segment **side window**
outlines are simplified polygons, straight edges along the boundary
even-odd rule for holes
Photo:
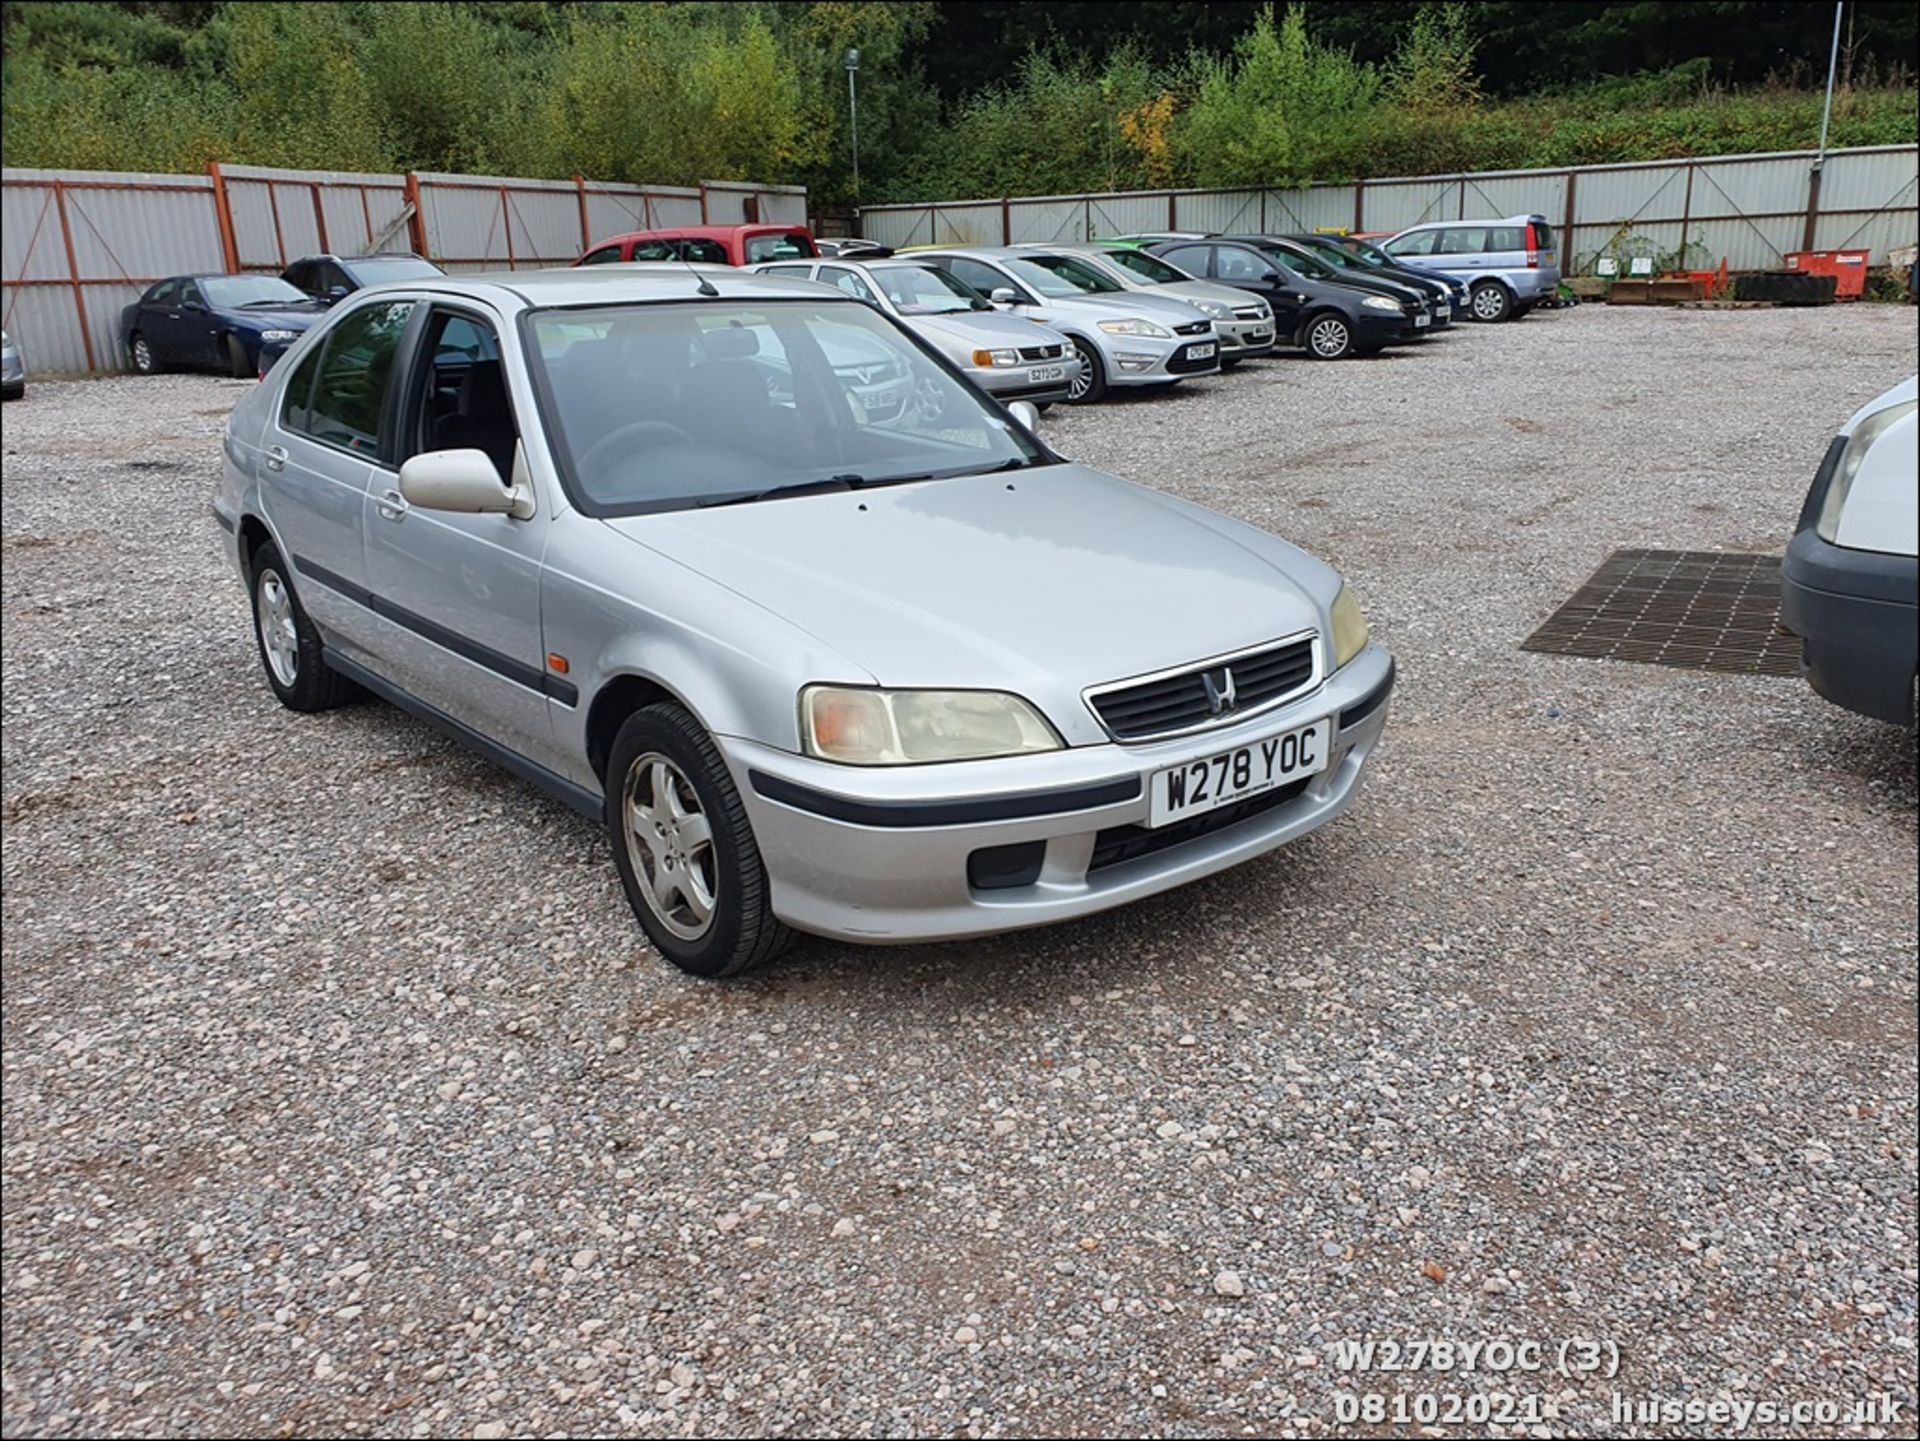
[[[590,251],[585,255],[580,263],[584,265],[594,265],[619,262],[620,258],[620,248],[618,244],[613,244]]]
[[[1440,242],[1438,253],[1444,255],[1479,254],[1487,249],[1488,231],[1483,227],[1455,227],[1439,232]]]
[[[153,287],[143,299],[143,305],[159,308],[164,308],[177,303],[180,282],[176,280],[167,280]]]
[[[183,280],[178,283],[178,290],[173,304],[177,306],[206,308],[205,297],[199,285],[191,280]]]
[[[351,313],[327,336],[303,424],[289,427],[302,430],[315,440],[370,457],[378,452],[381,426],[400,337],[415,306],[412,300],[371,304]]]
[[[1259,282],[1264,274],[1275,267],[1273,262],[1253,252],[1235,247],[1222,247],[1215,251],[1218,279],[1237,282]]]
[[[1211,247],[1194,245],[1176,248],[1167,252],[1161,257],[1170,263],[1198,277],[1208,276]]]
[[[701,238],[690,238],[682,243],[684,258],[690,262],[728,265],[729,260],[724,246],[713,240]]]
[[[818,278],[868,303],[877,303],[877,298],[865,279],[856,272],[844,267],[824,266],[819,269]]]
[[[310,414],[308,406],[314,380],[324,349],[324,345],[311,350],[293,373],[284,393],[279,421],[283,429],[303,433],[309,429]]]
[[[674,259],[678,253],[673,244],[667,241],[658,239],[634,243],[630,258],[635,261],[666,261]]]
[[[1435,252],[1435,243],[1440,233],[1432,230],[1416,230],[1390,240],[1382,248],[1389,254],[1397,256],[1432,256]]]
[[[1008,287],[1013,283],[992,267],[981,262],[965,257],[952,257],[944,262],[945,267],[957,278],[989,297],[995,289]]]
[[[429,360],[414,371],[414,403],[408,409],[413,430],[402,447],[403,458],[417,453],[453,449],[478,449],[486,452],[503,478],[510,477],[518,434],[506,388],[497,333],[488,321],[464,311],[435,310],[427,323],[423,353]]]
[[[1492,227],[1488,232],[1487,250],[1493,252],[1516,252],[1528,249],[1524,229],[1518,226]]]

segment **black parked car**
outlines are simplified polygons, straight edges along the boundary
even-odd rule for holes
[[[1427,296],[1435,305],[1433,329],[1445,328],[1457,320],[1471,318],[1470,294],[1465,284],[1437,272],[1415,270],[1387,258],[1388,264],[1376,264],[1342,244],[1342,237],[1314,234],[1279,237],[1308,251],[1337,271],[1352,272],[1355,277],[1389,280],[1414,289]]]
[[[323,305],[330,306],[358,289],[389,282],[416,280],[443,275],[444,271],[434,262],[409,252],[352,257],[325,255],[305,257],[290,264],[280,277]]]
[[[1432,321],[1425,303],[1415,292],[1388,283],[1343,279],[1321,261],[1265,237],[1209,237],[1173,239],[1145,247],[1195,276],[1257,292],[1269,302],[1274,312],[1278,340],[1303,348],[1315,358],[1328,360],[1375,353],[1385,346],[1413,339],[1427,330]]]
[[[242,379],[255,377],[262,347],[285,348],[324,313],[324,307],[278,277],[242,274],[171,277],[157,282],[121,315],[120,339],[135,371],[146,375],[172,368],[218,369]]]

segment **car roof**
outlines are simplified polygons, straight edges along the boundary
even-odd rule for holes
[[[1449,221],[1429,221],[1416,223],[1400,233],[1420,229],[1453,228],[1484,226],[1495,224],[1509,225],[1536,222],[1543,224],[1549,223],[1544,216],[1537,214],[1518,214],[1501,217],[1486,217],[1475,219],[1460,219]]]
[[[588,248],[598,249],[610,244],[639,239],[661,239],[694,238],[722,239],[772,233],[785,234],[797,231],[810,233],[802,222],[785,223],[763,223],[728,225],[700,225],[643,229],[620,233],[595,242]]]
[[[508,310],[632,303],[747,301],[782,298],[843,299],[850,304],[861,303],[843,293],[814,282],[715,265],[689,265],[669,262],[632,265],[611,265],[426,277],[369,288],[364,294],[398,291],[484,300]],[[702,296],[697,288],[702,279],[720,292],[716,297]]]

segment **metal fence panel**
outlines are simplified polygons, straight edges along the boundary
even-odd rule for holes
[[[1265,193],[1265,231],[1273,234],[1304,233],[1326,230],[1351,230],[1354,225],[1354,186],[1326,186],[1292,190],[1271,190]]]
[[[1835,152],[1826,162],[1819,201],[1823,212],[1853,210],[1873,211],[1895,204],[1912,211],[1916,203],[1916,191],[1920,189],[1920,149]],[[1896,244],[1912,244],[1916,238],[1910,221],[1905,239]]]
[[[702,219],[700,192],[696,189],[655,189],[587,183],[585,187],[587,194],[589,246],[616,235],[638,230],[698,225]]]
[[[1874,215],[1822,215],[1816,223],[1813,250],[1864,249],[1869,251],[1874,265],[1885,265],[1890,250],[1915,244],[1916,236],[1913,215],[1889,211]]]
[[[1363,199],[1363,228],[1370,232],[1397,232],[1427,221],[1457,218],[1459,186],[1457,181],[1425,179],[1366,185]]]
[[[1064,198],[1050,198],[1039,200],[1014,201],[1005,209],[1011,244],[1079,241],[1085,238],[1086,210],[1080,201]],[[1001,208],[996,205],[969,208],[964,212],[967,230],[983,237],[974,243],[998,244],[1001,238]],[[938,218],[943,223],[950,217],[944,210]]]
[[[1539,172],[1523,176],[1466,178],[1466,218],[1494,219],[1518,215],[1539,214],[1558,230],[1565,218],[1567,175],[1563,172]]]
[[[1687,227],[1687,244],[1700,250],[1691,257],[1715,268],[1723,256],[1732,271],[1785,269],[1785,253],[1800,248],[1804,222],[1802,216],[1758,218],[1693,219]]]
[[[1261,224],[1260,192],[1247,191],[1184,192],[1174,195],[1174,230],[1232,234],[1256,232]]]

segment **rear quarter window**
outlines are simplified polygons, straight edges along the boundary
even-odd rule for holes
[[[1526,227],[1503,226],[1493,228],[1489,231],[1488,250],[1492,252],[1516,252],[1528,249]]]

